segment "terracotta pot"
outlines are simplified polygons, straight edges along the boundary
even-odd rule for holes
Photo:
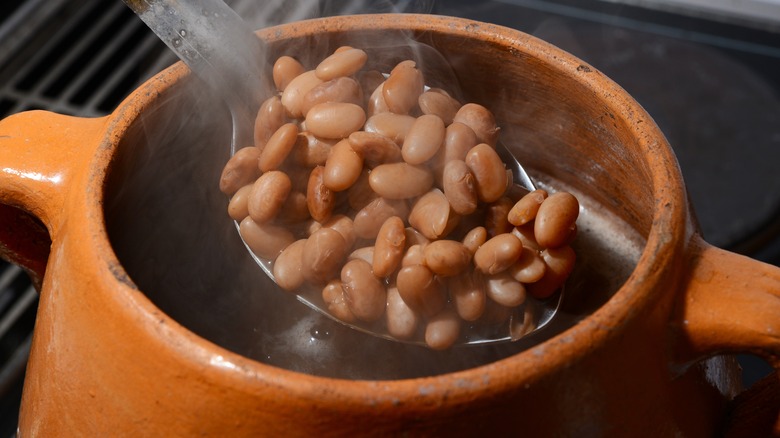
[[[181,302],[167,302],[139,283],[146,274],[165,279],[176,263],[154,249],[160,240],[208,242],[209,234],[189,235],[189,225],[202,219],[180,205],[178,199],[204,201],[195,210],[214,208],[217,174],[228,153],[225,143],[190,149],[181,142],[198,143],[197,123],[184,123],[191,101],[176,92],[193,81],[181,64],[174,65],[139,88],[111,116],[86,120],[39,111],[14,115],[0,122],[0,189],[3,253],[41,279],[41,296],[20,417],[20,436],[107,435],[152,436],[293,436],[378,434],[527,434],[533,436],[710,436],[722,429],[731,398],[737,393],[737,365],[726,353],[750,351],[777,365],[780,352],[780,269],[707,245],[697,232],[675,156],[653,120],[631,97],[597,70],[557,48],[517,31],[473,21],[433,16],[391,15],[342,17],[289,24],[261,31],[272,53],[305,53],[300,46],[325,53],[341,44],[378,48],[391,61],[389,47],[411,36],[439,50],[454,67],[464,98],[492,107],[507,137],[522,139],[510,145],[536,177],[573,190],[598,208],[620,219],[641,238],[641,256],[618,287],[582,317],[535,345],[492,363],[434,376],[393,380],[354,380],[312,376],[251,360],[198,335],[171,315],[191,291],[163,281],[168,297],[182,296]],[[209,282],[239,262],[211,248],[201,253],[173,248],[195,282]],[[203,175],[191,174],[184,181],[206,179],[206,190],[192,194],[176,169],[192,159],[210,163]],[[169,145],[152,154],[149,127],[166,121]],[[216,106],[195,115],[195,122],[212,123],[226,118]],[[163,160],[166,173],[142,174],[147,160]],[[142,203],[165,191],[174,193],[164,206]],[[213,289],[213,302],[196,302],[190,306],[214,308],[225,306]],[[149,194],[132,204],[123,195],[129,191]],[[155,221],[168,226],[167,236],[155,233]],[[426,51],[420,59],[424,69],[435,63]],[[776,405],[769,407],[770,421],[777,421]],[[589,293],[571,288],[569,295]],[[149,211],[170,213],[157,217]]]

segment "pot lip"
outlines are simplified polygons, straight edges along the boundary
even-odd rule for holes
[[[643,108],[620,87],[593,67],[553,45],[517,30],[463,18],[416,14],[367,14],[312,19],[263,29],[257,32],[261,37],[273,41],[314,35],[323,31],[384,30],[450,33],[468,38],[477,36],[484,41],[500,44],[520,53],[532,53],[544,63],[553,64],[583,86],[606,99],[616,118],[622,119],[642,147],[641,155],[651,169],[656,202],[652,213],[653,223],[639,261],[626,282],[607,303],[563,333],[518,354],[486,365],[442,375],[411,379],[378,381],[347,380],[309,375],[272,366],[242,356],[202,338],[163,313],[145,294],[140,294],[121,265],[111,246],[104,224],[102,202],[91,203],[88,210],[89,224],[100,231],[93,234],[93,259],[111,271],[106,281],[116,279],[124,286],[121,299],[128,300],[145,316],[140,328],[175,352],[182,362],[213,365],[207,372],[201,365],[192,366],[206,373],[216,373],[223,382],[230,381],[241,392],[260,392],[269,386],[283,389],[287,393],[306,398],[330,398],[377,401],[386,393],[388,404],[406,394],[419,398],[432,398],[452,403],[477,391],[483,394],[514,390],[537,380],[550,370],[565,367],[595,345],[601,344],[620,332],[620,328],[658,295],[649,289],[642,290],[641,283],[654,283],[666,274],[676,252],[682,248],[687,228],[687,203],[677,162],[663,134]],[[157,97],[188,76],[190,72],[183,63],[178,62],[152,78],[132,93],[111,115],[108,130],[97,159],[110,162],[122,135],[144,110],[151,106]],[[105,195],[103,186],[110,166],[93,166],[99,174],[89,180],[100,200]],[[336,383],[338,391],[331,390]]]

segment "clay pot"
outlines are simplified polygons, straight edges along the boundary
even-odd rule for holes
[[[146,82],[110,116],[86,120],[44,112],[19,113],[0,122],[0,239],[4,256],[27,267],[42,289],[21,411],[20,436],[107,435],[152,436],[305,436],[375,434],[487,434],[545,436],[711,436],[724,427],[723,419],[736,392],[737,366],[728,353],[750,351],[777,365],[780,352],[780,269],[707,245],[697,231],[675,156],[653,120],[627,93],[591,66],[529,35],[498,26],[447,17],[386,15],[331,18],[280,26],[259,32],[272,54],[312,52],[312,60],[343,44],[374,48],[390,66],[397,56],[419,56],[425,70],[446,72],[428,52],[398,54],[390,49],[410,36],[434,47],[452,64],[464,98],[492,107],[507,138],[522,138],[510,145],[534,176],[574,192],[623,222],[640,237],[640,258],[603,301],[573,298],[571,309],[583,304],[587,312],[533,345],[491,363],[433,376],[392,380],[356,380],[315,376],[259,362],[196,334],[200,318],[172,317],[180,307],[240,312],[219,299],[224,290],[198,291],[199,285],[219,284],[243,258],[220,252],[220,242],[238,239],[229,225],[209,234],[211,209],[221,218],[226,201],[216,191],[220,165],[228,158],[227,143],[200,146],[202,137],[211,142],[227,141],[226,114],[207,97],[177,93],[195,81],[179,63]],[[188,287],[178,285],[177,263],[187,267]],[[182,240],[210,246],[200,251],[175,247]]]

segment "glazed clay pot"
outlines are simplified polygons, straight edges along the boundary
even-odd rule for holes
[[[737,392],[738,368],[727,353],[748,352],[760,355],[777,367],[780,350],[780,269],[707,245],[697,231],[676,159],[658,127],[633,99],[596,69],[558,49],[518,31],[466,20],[431,16],[371,15],[323,19],[280,26],[258,32],[268,42],[270,55],[311,53],[314,60],[342,44],[373,48],[387,68],[396,60],[392,47],[412,37],[436,48],[452,66],[464,99],[485,104],[495,112],[505,138],[522,138],[509,145],[535,177],[575,192],[622,221],[641,238],[640,256],[614,291],[567,326],[520,351],[490,363],[433,376],[385,380],[356,380],[315,376],[259,362],[196,334],[199,318],[185,325],[173,315],[192,291],[167,280],[177,261],[163,255],[154,242],[236,240],[235,232],[190,234],[202,216],[183,209],[181,201],[201,200],[195,211],[222,210],[226,203],[216,192],[220,165],[228,158],[227,143],[186,149],[201,136],[181,120],[193,117],[182,88],[195,81],[179,63],[139,87],[111,116],[86,120],[44,112],[19,113],[0,122],[0,239],[4,256],[26,267],[40,287],[41,297],[24,390],[19,429],[21,436],[239,436],[406,435],[653,436],[710,436],[725,429],[729,409],[739,413],[751,397],[735,408],[729,402]],[[242,260],[211,249],[200,252],[171,248],[196,284],[209,284]],[[195,159],[211,167],[188,176],[192,185],[171,182],[178,166]],[[196,115],[196,121],[223,126],[228,117],[214,104]],[[169,134],[156,156],[151,154],[149,126],[163,124]],[[166,205],[127,201],[127,193],[172,194]],[[397,56],[418,56],[421,67],[449,74],[428,52],[412,52]],[[194,302],[190,306],[215,310],[226,306],[212,289],[212,302]],[[157,294],[143,284],[145,275],[159,279],[167,294]],[[166,172],[142,173],[151,160],[165,160]],[[777,422],[777,404],[759,404],[771,424]],[[167,225],[166,234],[155,233],[156,225]],[[571,286],[567,295],[588,294]]]

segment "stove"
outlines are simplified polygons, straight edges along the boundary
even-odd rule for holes
[[[695,1],[507,0],[498,1],[440,0],[425,12],[465,17],[515,28],[549,41],[585,60],[616,81],[640,102],[661,127],[676,152],[705,238],[714,245],[780,266],[780,180],[776,169],[780,161],[780,7],[750,14],[712,7],[729,2],[713,2],[702,10]],[[177,60],[121,1],[87,0],[4,0],[0,6],[0,118],[29,109],[42,109],[89,118],[111,112],[136,86]],[[38,297],[21,268],[0,261],[0,436],[13,436]],[[278,22],[339,13],[370,12],[381,6],[385,12],[392,3],[336,1],[306,1],[310,8],[303,15],[281,1],[236,0],[229,3],[251,23],[261,23],[262,16]],[[752,356],[741,356],[746,387],[771,370],[763,361]]]

